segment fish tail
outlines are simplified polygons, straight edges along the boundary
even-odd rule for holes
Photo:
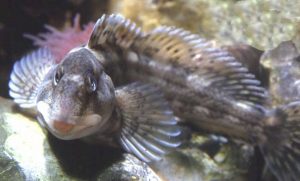
[[[300,179],[300,101],[296,101],[298,102],[293,102],[275,109],[272,115],[265,120],[265,129],[264,127],[265,138],[260,147],[265,159],[267,165],[270,169],[273,174],[281,181],[295,181]]]

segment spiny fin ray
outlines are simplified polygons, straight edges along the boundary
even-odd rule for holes
[[[100,46],[101,48],[106,47],[110,45],[118,46],[122,48],[129,48],[135,39],[136,37],[141,36],[141,29],[134,23],[129,20],[118,14],[113,14],[111,15],[104,15],[100,18],[99,18],[94,27],[93,31],[91,35],[88,43],[88,47],[91,49],[95,49]]]
[[[50,68],[55,63],[55,59],[47,48],[41,48],[25,56],[20,60],[14,64],[13,70],[10,76],[9,86],[10,90],[9,89],[9,94],[14,100],[14,101],[22,107],[26,108],[35,107],[35,101],[38,89],[38,88],[44,77]]]
[[[162,26],[157,28],[134,41],[132,46],[135,51],[139,54],[145,55],[151,59],[148,60],[158,61],[167,65],[169,64],[176,67],[184,69],[189,77],[195,77],[195,79],[191,79],[187,78],[187,84],[196,89],[207,89],[211,91],[216,91],[223,94],[229,98],[234,98],[239,101],[253,105],[253,101],[243,94],[247,90],[249,97],[257,97],[255,104],[259,104],[263,105],[267,102],[268,96],[266,90],[260,87],[260,82],[239,62],[228,52],[219,48],[214,47],[212,43],[203,39],[198,36],[179,28]],[[199,83],[195,87],[195,81]],[[240,88],[237,87],[238,84]]]
[[[134,83],[119,89],[116,92],[117,103],[120,109],[123,126],[121,133],[120,141],[124,148],[129,152],[131,152],[138,156],[142,161],[148,162],[160,160],[162,156],[171,150],[181,145],[183,137],[182,136],[182,128],[177,125],[178,119],[173,114],[172,110],[171,110],[159,89],[149,84]],[[156,106],[160,104],[161,106]]]

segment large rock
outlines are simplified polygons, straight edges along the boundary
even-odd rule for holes
[[[276,47],[280,42],[292,39],[297,35],[299,40],[299,28],[298,23],[300,14],[298,9],[300,1],[296,0],[285,1],[283,0],[262,0],[258,1],[254,0],[226,0],[228,1],[212,0],[209,1],[205,0],[111,0],[109,11],[115,13],[120,13],[136,22],[146,30],[150,30],[162,24],[180,27],[201,35],[203,37],[217,40],[223,44],[231,44],[235,42],[244,43],[248,44],[260,49],[268,49]]]
[[[23,180],[159,180],[150,167],[133,156],[128,154],[122,154],[122,150],[96,145],[89,145],[78,140],[74,141],[65,141],[59,140],[49,135],[45,134],[34,118],[27,117],[23,114],[16,112],[16,108],[12,101],[7,100],[0,97],[0,140],[1,144],[0,151],[0,180],[10,180],[14,181]]]

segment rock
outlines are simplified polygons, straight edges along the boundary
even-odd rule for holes
[[[246,67],[248,68],[249,72],[253,74],[260,80],[264,79],[263,78],[260,62],[260,58],[263,53],[263,51],[257,49],[251,46],[250,45],[237,43],[238,44],[229,45],[220,47],[227,51],[231,53],[232,55],[233,56]]]
[[[300,71],[299,73],[300,65],[300,55],[298,49],[292,41],[281,42],[276,48],[266,51],[261,57],[260,61],[263,67],[267,70],[269,75],[268,78],[268,87],[272,100],[272,106],[276,106],[289,103],[290,102],[298,100],[300,96]]]
[[[239,144],[232,142],[228,142],[226,138],[213,136],[214,137],[206,137],[195,134],[193,134],[191,141],[180,149],[165,156],[162,160],[151,165],[158,175],[165,180],[176,181],[186,180],[189,181],[237,181],[258,180],[260,172],[252,167],[261,168],[262,163],[259,163],[252,147],[247,146],[243,144]]]
[[[0,180],[11,180],[15,181],[22,180],[108,180],[159,180],[159,178],[151,169],[148,165],[140,161],[132,155],[125,154],[119,149],[96,145],[91,145],[78,140],[72,141],[67,141],[59,140],[44,132],[35,119],[16,112],[15,104],[11,101],[0,97],[0,139],[1,143],[0,156]]]
[[[191,31],[200,35],[205,38],[214,39],[223,44],[231,44],[235,42],[241,43],[245,43],[260,49],[268,49],[276,47],[280,42],[292,39],[297,35],[299,40],[299,29],[298,22],[300,14],[298,10],[299,4],[298,0],[285,1],[281,0],[279,4],[277,0],[264,0],[260,1],[250,0],[245,1],[231,0],[224,1],[216,0],[153,0],[114,0],[110,2],[109,12],[120,13],[136,22],[146,30],[154,28],[160,25],[177,26]]]

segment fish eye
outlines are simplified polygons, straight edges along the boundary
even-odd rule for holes
[[[58,68],[54,76],[54,80],[52,81],[54,81],[54,85],[57,85],[61,78],[63,74],[63,69],[62,68]]]
[[[88,92],[91,92],[89,93],[96,91],[97,87],[97,83],[96,79],[92,76],[88,76],[87,80],[88,88]]]

